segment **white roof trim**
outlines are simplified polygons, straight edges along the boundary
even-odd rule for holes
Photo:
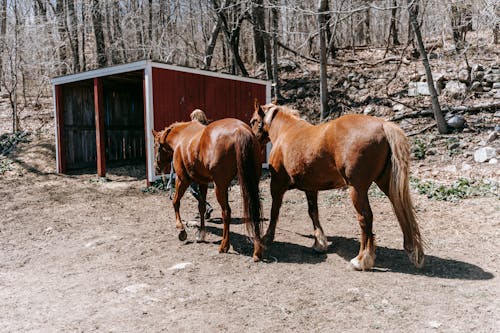
[[[101,77],[113,75],[145,69],[147,65],[157,68],[202,75],[245,82],[271,86],[269,81],[252,78],[237,76],[223,73],[213,72],[210,71],[172,65],[154,62],[147,60],[144,60],[135,62],[97,69],[85,72],[73,74],[65,76],[57,77],[51,80],[53,85],[58,85]]]
[[[253,78],[245,77],[222,73],[192,68],[178,66],[152,62],[152,67],[188,73],[197,74],[214,77],[233,80],[252,83],[266,85],[270,85],[272,84],[268,81]]]
[[[52,79],[52,84],[57,85],[86,80],[95,78],[100,77],[107,76],[129,72],[138,70],[142,70],[146,67],[147,61],[140,61],[136,62],[97,69],[85,72],[73,74]]]

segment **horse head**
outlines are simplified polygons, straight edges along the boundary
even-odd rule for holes
[[[265,145],[269,140],[269,128],[272,121],[278,110],[278,106],[273,103],[269,103],[265,105],[260,105],[257,99],[255,99],[254,106],[254,112],[250,122],[250,125],[253,133],[254,133],[261,145]]]
[[[168,144],[167,139],[168,135],[172,129],[172,126],[170,126],[161,131],[157,131],[153,130],[152,133],[154,137],[154,149],[155,161],[154,165],[156,174],[164,174],[168,169],[172,160],[173,156],[173,151],[172,147]]]

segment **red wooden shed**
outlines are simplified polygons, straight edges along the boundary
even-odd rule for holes
[[[120,165],[145,161],[146,177],[149,183],[155,180],[152,129],[160,130],[174,122],[189,120],[189,114],[196,108],[204,110],[208,118],[214,120],[229,117],[240,119],[248,123],[253,112],[254,97],[263,103],[270,102],[271,85],[268,81],[182,67],[149,61],[140,61],[132,63],[114,66],[52,79],[54,99],[56,139],[56,156],[57,172],[61,173],[82,168],[96,168],[99,176],[106,176],[106,165]]]

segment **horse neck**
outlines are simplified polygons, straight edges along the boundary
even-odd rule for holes
[[[175,125],[171,132],[168,136],[167,140],[170,146],[175,150],[178,146],[183,144],[188,138],[190,138],[200,130],[206,127],[196,122],[182,122],[184,123],[179,123]]]
[[[271,142],[275,142],[278,137],[287,130],[294,127],[309,127],[313,125],[304,120],[293,115],[289,114],[285,111],[279,111],[271,122],[271,125],[269,129],[269,137]]]

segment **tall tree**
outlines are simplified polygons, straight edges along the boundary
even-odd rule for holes
[[[400,45],[399,39],[398,26],[398,5],[397,0],[392,0],[391,16],[390,23],[389,36],[391,37],[392,35],[392,42],[394,46]]]
[[[320,119],[323,120],[328,116],[329,112],[328,104],[327,73],[327,64],[326,41],[326,21],[325,17],[328,6],[328,0],[318,0],[318,23],[319,37],[320,73]]]
[[[74,0],[67,0],[68,16],[69,39],[72,56],[72,66],[74,72],[79,72],[81,69],[79,57],[79,47],[78,32],[77,28],[78,26],[78,22],[75,11]]]
[[[97,57],[98,67],[105,67],[107,63],[106,49],[104,36],[103,25],[102,27],[103,20],[99,4],[99,0],[93,0],[92,13],[92,17],[96,46]]]
[[[265,63],[265,51],[264,36],[265,32],[263,28],[265,25],[265,14],[263,4],[263,0],[252,0],[252,14],[253,32],[255,55],[255,60],[259,63]]]
[[[222,21],[220,17],[216,17],[216,22],[213,27],[205,52],[204,61],[204,69],[210,69],[214,51],[218,37],[219,34],[221,29]]]
[[[58,52],[59,56],[60,68],[60,74],[62,75],[66,74],[68,70],[67,61],[67,47],[66,43],[67,41],[66,18],[66,13],[64,9],[64,0],[57,0],[56,3],[55,13],[57,18],[57,30],[60,38]]]
[[[2,82],[3,70],[3,52],[2,52],[5,48],[6,23],[6,18],[7,18],[6,14],[7,10],[7,0],[0,0],[0,51],[0,64],[0,82]],[[1,87],[2,85],[0,83],[0,90],[1,92]]]
[[[279,74],[278,57],[279,19],[279,8],[277,0],[272,0],[271,3],[272,4],[271,11],[271,22],[272,44],[272,60],[273,78],[274,92],[275,98],[280,98]]]
[[[419,24],[417,18],[416,4],[414,3],[418,0],[407,0],[409,17],[410,22],[416,39],[420,54],[426,74],[428,87],[431,97],[433,114],[435,119],[437,123],[439,133],[444,134],[448,132],[447,125],[442,113],[439,102],[436,89],[435,88],[432,74],[427,54],[422,38]]]

